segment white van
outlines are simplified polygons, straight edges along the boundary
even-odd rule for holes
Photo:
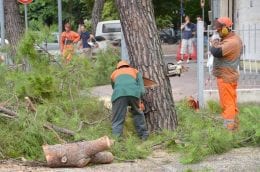
[[[105,38],[107,40],[116,40],[121,39],[121,27],[120,20],[111,20],[109,21],[102,21],[97,24],[95,36],[101,36]]]

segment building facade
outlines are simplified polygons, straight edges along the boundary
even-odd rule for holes
[[[244,50],[243,57],[244,59],[260,61],[260,11],[259,13],[260,7],[260,0],[212,0],[210,1],[211,9],[211,19],[212,21],[217,18],[222,16],[226,16],[232,19],[233,23],[234,23],[233,28],[240,36],[242,39],[244,46]]]

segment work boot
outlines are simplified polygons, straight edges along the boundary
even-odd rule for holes
[[[237,124],[236,120],[224,120],[224,127],[230,131],[234,131],[238,129],[238,122]]]

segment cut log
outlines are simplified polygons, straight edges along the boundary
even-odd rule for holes
[[[107,137],[107,135],[96,140],[90,141],[78,142],[66,144],[48,145],[43,145],[43,150],[47,161],[47,165],[50,167],[83,167],[87,165],[90,161],[93,156],[98,153],[106,150],[110,148],[113,143],[114,142]]]
[[[0,107],[0,112],[14,117],[18,116],[17,113],[5,108],[1,106]]]
[[[105,151],[104,152],[100,152],[96,154],[92,157],[91,156],[91,160],[90,162],[94,164],[108,164],[113,162],[114,158],[113,154],[111,152]]]

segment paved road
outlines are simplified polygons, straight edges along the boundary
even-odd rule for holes
[[[180,156],[178,153],[170,154],[166,152],[161,150],[157,150],[152,153],[147,159],[141,160],[136,160],[133,162],[127,162],[121,163],[115,162],[111,164],[103,165],[92,166],[83,168],[56,168],[32,167],[24,166],[20,164],[12,162],[7,162],[0,164],[0,171],[7,172],[58,172],[181,172],[190,170],[191,171],[203,171],[226,172],[260,172],[260,148],[255,148],[244,148],[234,149],[226,153],[220,155],[216,155],[210,156],[204,160],[198,163],[185,165],[180,162]]]
[[[186,67],[188,67],[188,71],[183,73],[181,76],[182,77],[175,76],[177,77],[170,77],[170,80],[172,88],[173,96],[175,100],[175,101],[179,101],[183,99],[188,96],[198,97],[197,96],[197,90],[196,92],[197,87],[196,74],[197,76],[196,69],[196,65],[198,65],[194,62],[190,62],[189,64],[184,63],[183,65]],[[104,86],[100,86],[93,88],[92,93],[94,94],[93,95],[101,97],[110,97],[112,94],[112,89],[110,85],[106,85]],[[164,57],[165,63],[170,63],[168,62],[175,63],[176,63],[176,61],[174,57],[172,56],[168,57]]]
[[[183,73],[180,77],[170,77],[170,81],[172,89],[173,97],[175,101],[179,101],[185,98],[185,97],[192,96],[195,98],[197,98],[197,63],[193,61],[192,61],[188,64],[184,62],[183,65],[188,68],[188,71]],[[260,74],[252,73],[249,72],[245,73],[242,70],[240,73],[240,78],[238,86],[239,89],[258,88],[259,90],[260,86]],[[176,64],[176,58],[177,45],[163,45],[162,48],[165,56],[164,57],[164,61],[167,65],[167,63],[172,63]],[[112,89],[110,85],[106,85],[104,86],[94,87],[92,91],[93,95],[101,97],[107,101],[109,101],[112,94]],[[216,82],[214,76],[213,78],[212,76],[210,80],[208,69],[206,66],[206,62],[207,60],[205,58],[204,73],[205,84],[204,86],[206,90],[217,90]],[[216,95],[211,98],[215,99],[214,98],[218,97],[217,93],[213,91],[214,92],[209,91],[210,96],[214,94]]]

